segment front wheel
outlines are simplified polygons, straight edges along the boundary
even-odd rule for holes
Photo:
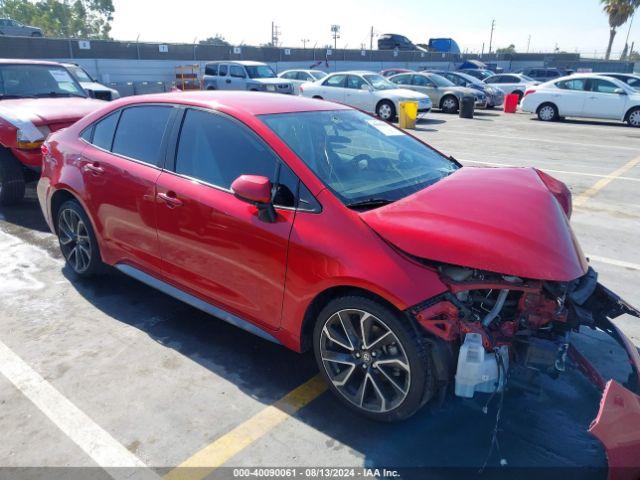
[[[393,121],[396,115],[395,107],[393,103],[387,100],[382,100],[378,105],[376,109],[376,113],[379,118],[385,121]]]
[[[545,103],[539,107],[537,112],[538,118],[542,121],[550,122],[558,119],[559,114],[556,106],[550,103]]]
[[[629,126],[637,128],[640,128],[640,108],[635,108],[637,109],[632,110],[627,117],[627,122]]]
[[[69,200],[62,205],[57,214],[56,229],[60,247],[67,264],[78,276],[89,277],[101,272],[104,266],[102,262],[95,234],[89,219],[77,200]]]
[[[24,198],[25,192],[25,177],[22,165],[13,155],[9,150],[4,149],[0,149],[0,204],[5,206],[17,204]]]
[[[453,114],[457,112],[459,108],[459,103],[458,99],[454,96],[448,95],[442,99],[441,108],[443,112]]]
[[[334,299],[321,311],[314,329],[314,349],[316,360],[322,375],[335,395],[347,406],[360,414],[375,420],[389,422],[408,418],[433,396],[434,386],[432,362],[424,342],[404,317],[379,302],[363,296],[345,296]]]

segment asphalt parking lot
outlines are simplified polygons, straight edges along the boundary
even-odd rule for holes
[[[479,404],[455,399],[428,407],[407,422],[393,425],[375,424],[350,414],[317,382],[315,365],[311,354],[301,356],[256,337],[172,299],[118,273],[93,281],[78,281],[64,266],[55,238],[48,231],[32,191],[22,206],[0,210],[0,413],[3,440],[0,444],[1,467],[131,467],[137,470],[107,469],[113,477],[176,475],[175,466],[205,467],[181,472],[189,478],[232,477],[232,471],[212,467],[323,466],[399,468],[432,467],[433,478],[447,478],[457,471],[446,467],[467,467],[473,474],[485,463],[496,418],[493,407],[484,415]],[[574,194],[573,226],[585,252],[599,272],[601,281],[632,304],[640,305],[640,132],[619,124],[579,121],[545,124],[523,114],[506,115],[498,111],[480,111],[472,121],[435,112],[419,122],[415,134],[468,166],[535,166],[566,182]],[[541,393],[510,390],[505,395],[499,439],[500,451],[491,453],[487,465],[491,468],[538,468],[591,467],[588,471],[560,470],[562,478],[606,478],[606,462],[601,445],[584,431],[597,412],[599,394],[579,373],[569,371],[563,381],[540,380]],[[582,341],[613,362],[620,360],[602,337],[590,333]],[[626,316],[617,322],[636,345],[640,345],[640,321]]]

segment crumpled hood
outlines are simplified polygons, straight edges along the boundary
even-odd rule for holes
[[[361,218],[385,240],[413,256],[436,261],[533,279],[560,281],[570,281],[583,275],[587,268],[586,260],[559,203],[545,185],[534,168],[484,168],[464,167],[434,185],[392,204],[362,213]]]
[[[76,121],[106,104],[104,101],[88,98],[63,97],[59,98],[15,99],[9,99],[0,101],[0,117],[5,117],[11,123],[12,118],[30,122],[37,126],[62,123],[72,123]]]

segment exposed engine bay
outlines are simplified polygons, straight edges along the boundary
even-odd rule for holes
[[[596,272],[591,268],[581,277],[571,282],[555,282],[525,279],[468,268],[440,264],[437,268],[441,278],[449,287],[449,291],[412,308],[408,311],[428,333],[444,341],[438,343],[450,346],[451,365],[440,369],[440,380],[447,384],[454,383],[455,396],[472,399],[477,392],[493,394],[503,391],[509,380],[509,368],[515,368],[559,378],[570,362],[597,388],[603,392],[599,413],[589,429],[605,446],[612,472],[619,472],[609,478],[628,478],[629,473],[640,472],[637,460],[640,456],[640,381],[640,356],[637,349],[610,320],[625,313],[640,318],[640,312],[598,282]],[[571,335],[582,327],[601,330],[613,338],[627,353],[631,372],[622,385],[615,380],[606,380],[586,358],[571,344]],[[444,370],[449,379],[443,379]]]

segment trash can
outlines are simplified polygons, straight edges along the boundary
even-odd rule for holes
[[[399,112],[398,116],[399,122],[399,127],[405,129],[414,129],[416,123],[418,111],[418,102],[414,101],[404,101],[399,103]]]
[[[504,107],[504,112],[507,113],[516,113],[517,108],[520,98],[521,97],[517,94],[509,94],[505,96]]]
[[[460,102],[459,113],[459,118],[474,118],[475,97],[471,96],[463,96]]]

